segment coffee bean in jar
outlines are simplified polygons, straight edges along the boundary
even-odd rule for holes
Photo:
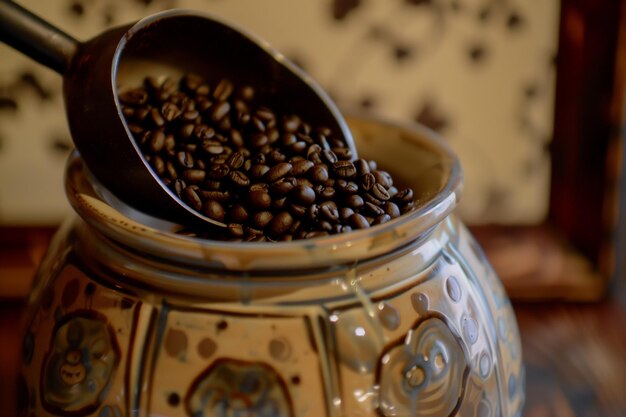
[[[213,228],[210,232],[194,230],[185,233],[212,239],[235,241],[284,241],[313,238],[367,228],[384,223],[413,209],[415,204],[413,189],[407,188],[397,189],[391,175],[378,167],[375,161],[361,159],[353,160],[351,150],[326,127],[313,125],[298,115],[271,108],[258,102],[253,86],[237,85],[227,78],[212,84],[200,76],[188,74],[178,80],[145,78],[142,86],[123,91],[119,96],[124,117],[145,158],[158,176],[188,206],[212,219],[227,224],[225,229]]]

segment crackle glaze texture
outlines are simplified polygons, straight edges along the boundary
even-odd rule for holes
[[[517,327],[511,306],[501,284],[477,244],[452,211],[461,181],[454,162],[428,133],[357,119],[350,121],[361,151],[368,156],[383,142],[388,151],[376,153],[380,166],[391,165],[397,153],[421,153],[433,172],[419,209],[405,220],[339,239],[323,238],[297,244],[250,244],[245,251],[237,252],[245,244],[222,245],[221,252],[211,243],[176,235],[166,227],[120,211],[97,190],[76,157],[68,165],[68,197],[81,218],[71,218],[58,233],[40,269],[32,294],[28,327],[24,337],[21,388],[25,415],[97,416],[288,417],[448,416],[479,417],[520,417],[524,398],[524,375]],[[411,175],[399,177],[413,184]],[[289,256],[293,263],[279,261]]]

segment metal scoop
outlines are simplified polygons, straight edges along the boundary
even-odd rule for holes
[[[210,15],[188,10],[171,10],[149,16],[132,25],[112,29],[86,42],[81,43],[13,2],[0,0],[0,40],[63,75],[63,88],[67,115],[73,140],[88,168],[99,181],[122,201],[145,213],[182,224],[209,224],[222,227],[226,225],[202,215],[187,205],[162,183],[143,157],[123,117],[117,89],[139,85],[146,76],[172,75],[177,76],[188,73],[208,74],[215,79],[226,78],[252,86],[267,103],[300,115],[311,122],[329,127],[347,144],[356,159],[357,152],[351,134],[345,121],[335,105],[317,83],[265,42],[252,34]]]

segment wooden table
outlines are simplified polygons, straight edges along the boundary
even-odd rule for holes
[[[550,303],[514,304],[521,333],[527,377],[526,385],[527,399],[523,417],[626,417],[626,309],[609,299],[598,303]],[[51,234],[51,230],[43,229],[25,235],[22,230],[11,238],[5,229],[0,243],[0,291],[3,296],[0,300],[0,416],[15,417],[18,402],[15,380],[19,368],[21,338],[20,319],[25,307],[25,280],[29,280]],[[14,287],[6,287],[11,281],[19,283]]]

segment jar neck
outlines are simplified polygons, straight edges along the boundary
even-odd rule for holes
[[[168,256],[156,256],[140,251],[124,242],[110,239],[82,220],[77,219],[74,229],[74,250],[84,267],[94,274],[94,278],[107,281],[109,285],[116,285],[123,281],[126,288],[135,293],[152,294],[156,297],[181,295],[187,297],[196,297],[200,300],[253,303],[262,300],[283,300],[287,302],[303,302],[319,296],[330,297],[340,297],[354,291],[355,286],[368,293],[375,292],[381,288],[387,288],[430,265],[454,234],[453,218],[448,218],[407,244],[373,258],[323,268],[299,267],[288,269],[237,271],[230,270],[220,263],[191,263],[179,258],[173,253]]]

